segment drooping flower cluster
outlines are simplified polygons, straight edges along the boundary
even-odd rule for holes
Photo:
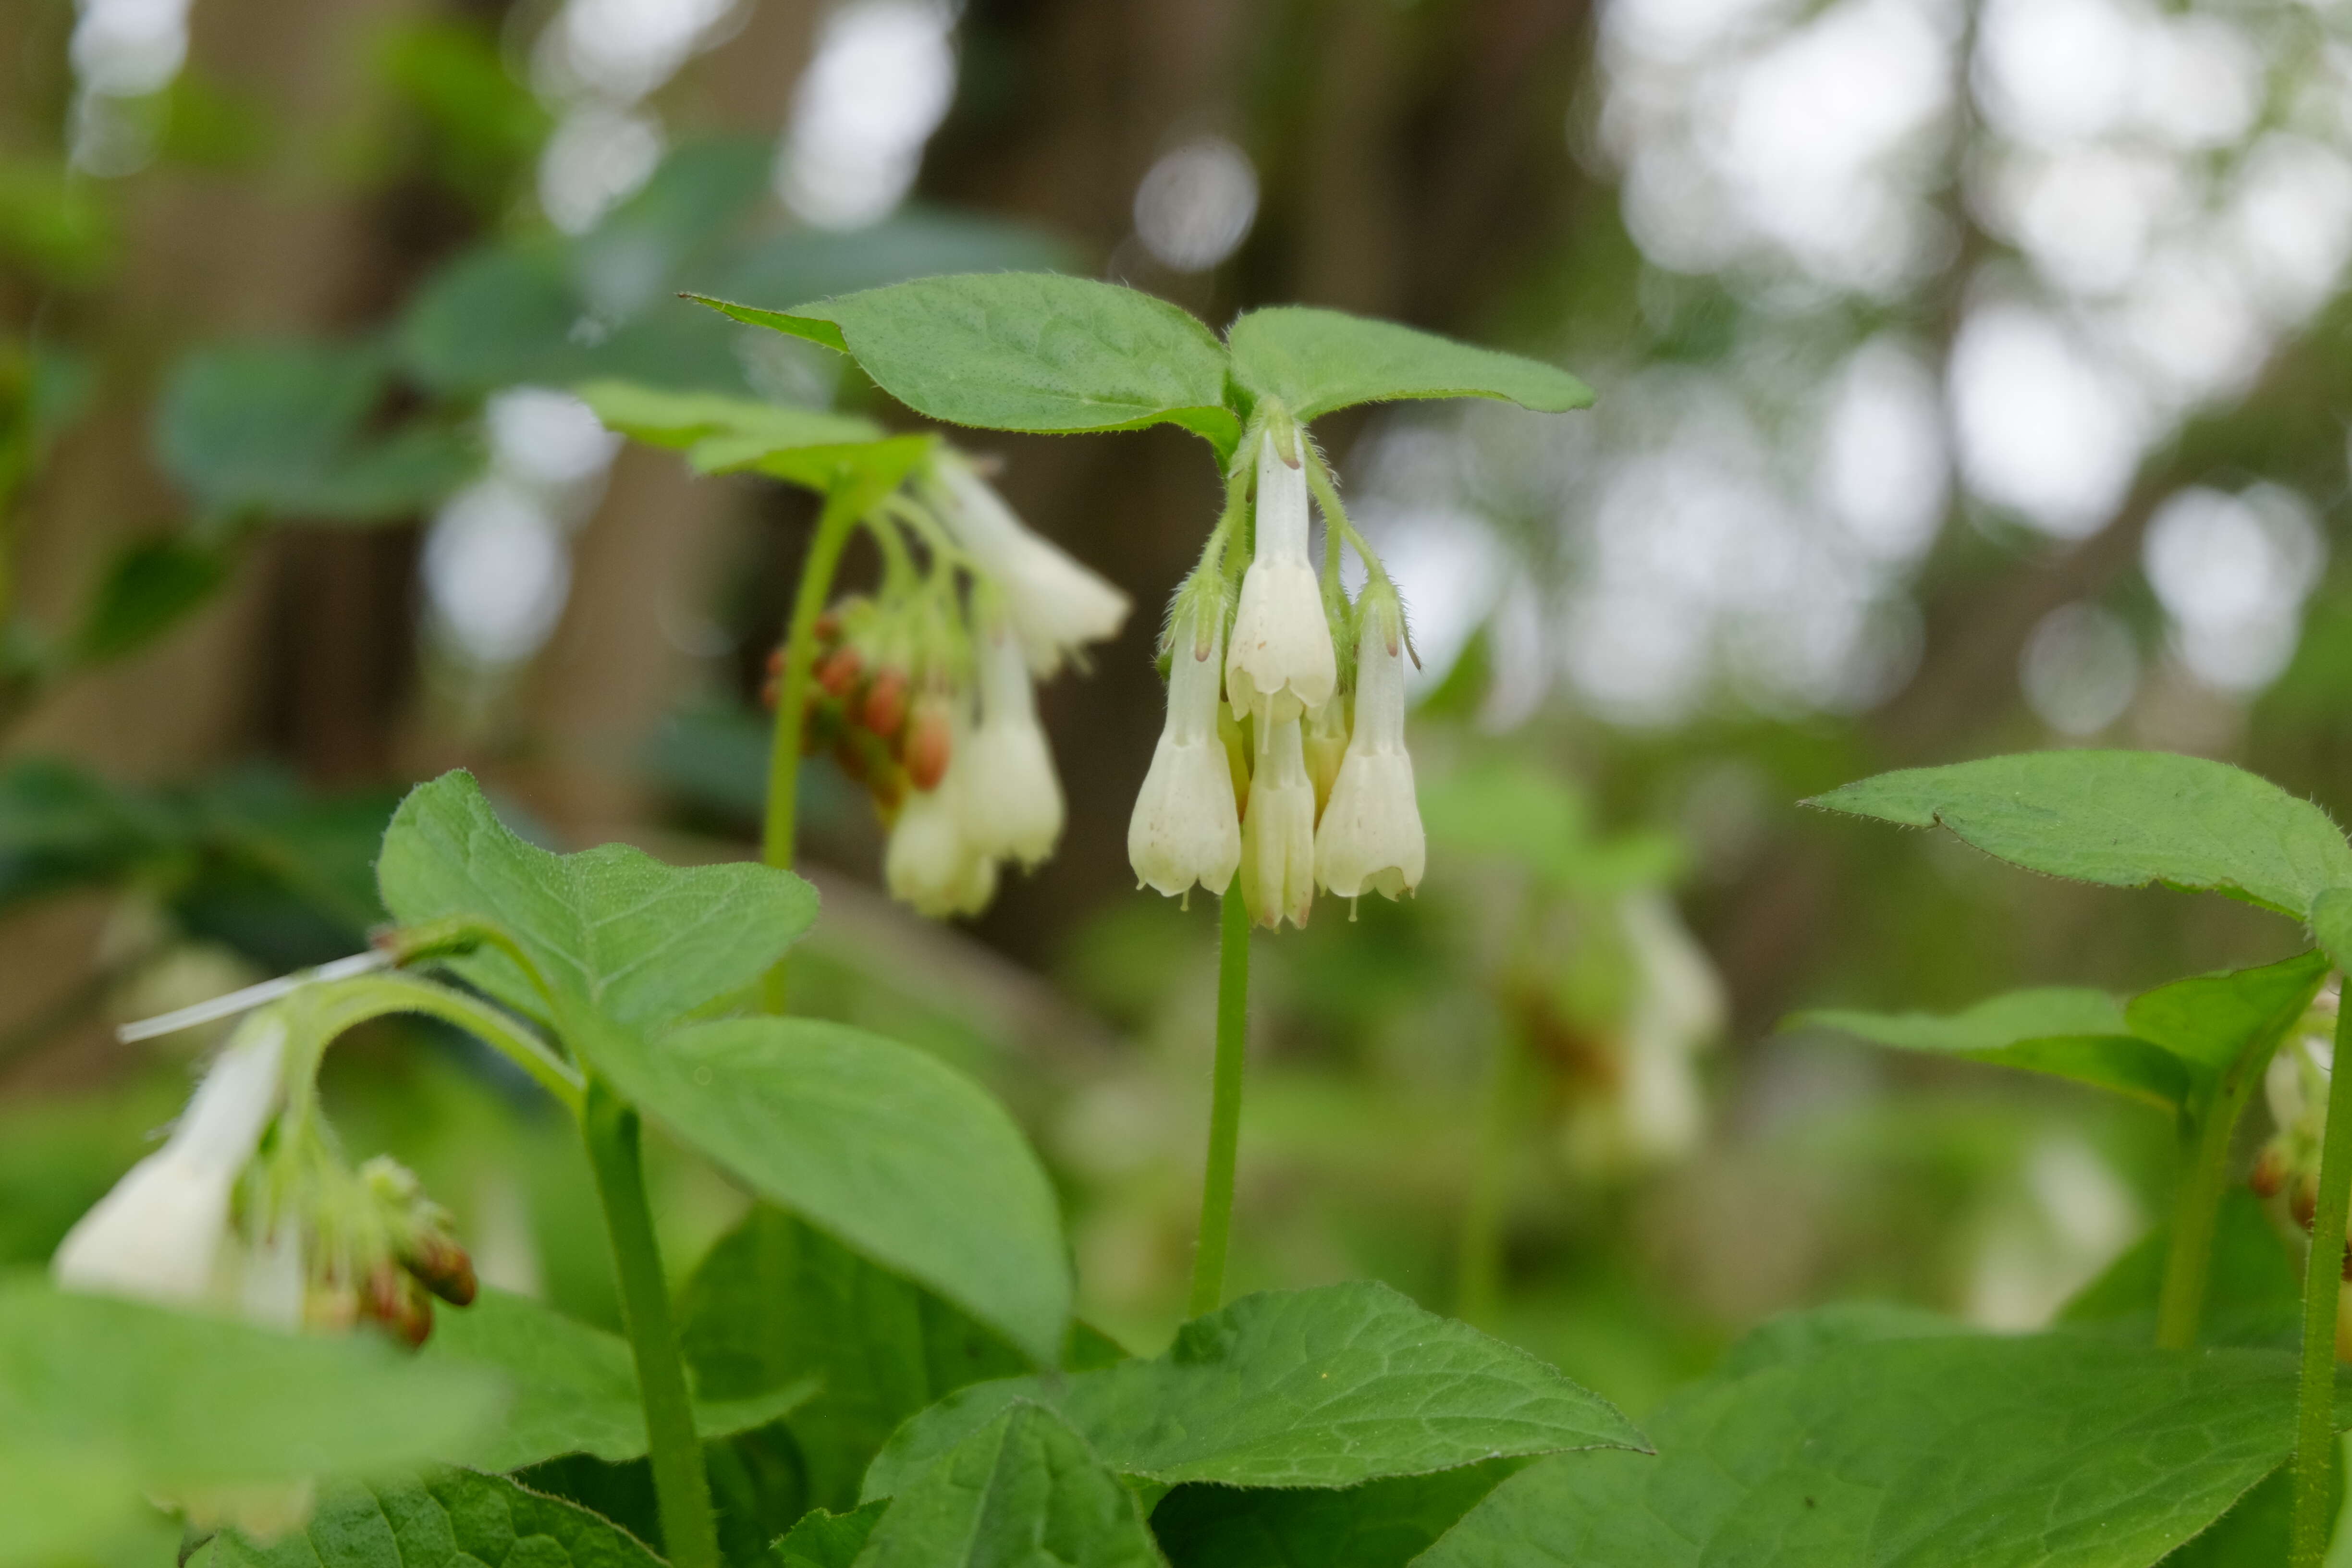
[[[249,1014],[207,1073],[163,1147],[134,1166],[68,1233],[52,1258],[53,1276],[65,1288],[220,1310],[283,1329],[340,1329],[371,1322],[409,1344],[421,1344],[432,1330],[431,1297],[467,1305],[477,1291],[472,1264],[443,1210],[425,1196],[414,1174],[384,1157],[351,1170],[315,1104],[316,1050],[290,1049],[288,1016],[277,1006]]]
[[[368,1322],[411,1346],[421,1345],[432,1328],[431,1295],[462,1307],[478,1289],[471,1259],[454,1235],[447,1214],[427,1199],[415,1175],[385,1158],[349,1170],[314,1105],[315,1050],[296,1050],[285,1012],[273,1005],[248,1015],[211,1067],[162,1149],[140,1162],[73,1226],[52,1257],[52,1275],[62,1289],[224,1313],[279,1330],[342,1330]],[[215,1489],[171,1500],[200,1531],[231,1525],[265,1541],[299,1527],[310,1514],[313,1490],[307,1481]]]
[[[1129,824],[1129,856],[1140,882],[1173,897],[1198,886],[1222,895],[1235,877],[1252,920],[1267,926],[1307,924],[1317,888],[1351,901],[1368,891],[1396,899],[1419,886],[1426,850],[1404,734],[1404,660],[1412,655],[1397,589],[1322,489],[1330,542],[1319,574],[1308,552],[1309,468],[1322,459],[1277,410],[1255,440],[1255,507],[1247,515],[1232,506],[1172,605],[1169,633],[1170,683],[1166,724]],[[1339,543],[1355,545],[1368,567],[1366,586],[1351,606],[1339,587]],[[1237,530],[1244,520],[1254,525],[1245,563]]]
[[[941,447],[910,489],[888,498],[866,521],[885,559],[879,589],[839,601],[816,625],[815,694],[803,717],[803,751],[829,752],[868,793],[889,831],[883,872],[890,894],[931,917],[975,914],[992,900],[1004,862],[1032,868],[1052,854],[1064,826],[1066,805],[1038,712],[1034,687],[1087,644],[1115,636],[1130,607],[1125,595],[1024,525],[963,456]]]

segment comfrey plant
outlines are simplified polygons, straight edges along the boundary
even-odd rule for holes
[[[2292,1432],[2282,1420],[2264,1452],[2274,1463],[2292,1447],[2292,1526],[2240,1525],[2217,1560],[2321,1564],[2336,1529],[2336,1370],[2352,1195],[2352,1095],[2329,1069],[2344,1038],[2339,974],[2352,961],[2352,847],[2320,808],[2219,763],[2164,753],[2065,751],[1891,773],[1829,793],[1811,805],[1916,826],[1941,826],[1987,853],[2030,869],[2100,884],[2212,890],[2288,917],[2313,938],[2312,949],[2263,967],[2175,981],[2122,1003],[2104,992],[2060,986],[2010,993],[1949,1016],[1828,1011],[1801,1015],[1794,1022],[1840,1029],[1887,1046],[2053,1074],[2149,1104],[2175,1120],[2183,1153],[2171,1220],[2160,1236],[2090,1289],[2066,1317],[2082,1321],[2137,1315],[2161,1348],[2185,1352],[2198,1343],[2217,1257],[2245,1258],[2247,1248],[2220,1247],[2242,1113],[2263,1090],[2276,1126],[2245,1176],[2256,1194],[2273,1202],[2303,1259],[2299,1384]],[[2218,1281],[2243,1300],[2247,1281]]]
[[[1119,596],[1016,521],[948,441],[834,415],[609,384],[582,390],[607,422],[712,471],[759,470],[824,498],[777,667],[762,863],[674,868],[617,844],[558,855],[518,838],[463,773],[416,788],[391,820],[376,870],[387,926],[373,953],[205,1008],[244,1017],[169,1138],[71,1233],[47,1276],[0,1282],[0,1568],[133,1559],[154,1499],[185,1520],[182,1561],[215,1568],[394,1568],[419,1563],[676,1568],[1246,1568],[1276,1563],[1431,1568],[1546,1563],[2146,1567],[2185,1546],[2275,1563],[2291,1500],[2297,1565],[2321,1560],[2333,1468],[2335,1326],[2352,1182],[2352,1089],[2305,1071],[2276,1183],[2312,1182],[2301,1361],[2263,1347],[2194,1352],[2238,1113],[2352,943],[2352,847],[2319,811],[2235,770],[2181,758],[2077,752],[1885,777],[1818,804],[1954,832],[2020,865],[2097,881],[2227,891],[2308,926],[2318,951],[2116,1002],[2030,995],[1994,1017],[1847,1026],[2102,1082],[2175,1115],[2189,1156],[2169,1241],[2099,1288],[2105,1328],[1990,1337],[1924,1313],[1838,1308],[1767,1325],[1636,1428],[1549,1363],[1370,1283],[1223,1298],[1252,927],[1307,921],[1317,895],[1406,894],[1424,858],[1402,722],[1408,636],[1397,589],[1350,527],[1307,426],[1352,402],[1474,394],[1565,410],[1584,390],[1552,368],[1320,310],[1255,311],[1219,336],[1160,300],[1073,279],[1005,276],[922,280],[786,310],[723,310],[847,353],[900,403],[950,424],[1073,433],[1172,422],[1212,443],[1224,500],[1168,617],[1169,721],[1131,823],[1136,873],[1160,892],[1222,897],[1215,1079],[1191,1318],[1162,1355],[1135,1358],[1080,1322],[1055,1187],[1003,1107],[935,1056],[866,1031],[787,1013],[790,951],[818,917],[815,891],[790,869],[803,755],[837,757],[891,820],[885,877],[921,908],[955,912],[1054,847],[1062,809],[1032,685],[1119,624]],[[471,1280],[449,1223],[397,1167],[346,1164],[317,1109],[319,1060],[351,1028],[391,1014],[437,1019],[507,1058],[579,1131],[614,1266],[623,1335]],[[646,1121],[750,1194],[751,1211],[682,1282],[664,1268],[640,1152]],[[873,592],[840,599],[835,568],[861,529],[883,559]],[[1339,592],[1340,553],[1354,547],[1367,577],[1352,604]]]

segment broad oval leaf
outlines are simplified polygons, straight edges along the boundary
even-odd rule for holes
[[[1202,1484],[1182,1486],[1170,1492],[1150,1513],[1153,1531],[1174,1568],[1403,1568],[1505,1479],[1534,1461],[1506,1458],[1428,1475],[1391,1478],[1348,1489],[1244,1489]]]
[[[1024,1379],[976,1385],[922,1413],[897,1434],[866,1476],[866,1497],[889,1496],[913,1483],[932,1462],[1017,1399],[1039,1399],[1061,1412],[1116,1470],[1168,1485],[1201,1480],[1244,1487],[1349,1487],[1381,1478],[1444,1470],[1498,1457],[1593,1447],[1644,1448],[1643,1437],[1612,1405],[1540,1360],[1457,1321],[1435,1317],[1385,1284],[1361,1282],[1310,1289],[1255,1294],[1185,1325],[1166,1354],[1054,1380]]]
[[[402,1485],[341,1487],[325,1494],[307,1529],[265,1547],[229,1531],[215,1539],[211,1568],[662,1568],[661,1561],[645,1544],[593,1512],[571,1502],[535,1493],[502,1477],[451,1470]]]
[[[1234,322],[1227,334],[1235,378],[1255,395],[1276,397],[1302,421],[1354,405],[1393,400],[1475,396],[1508,401],[1540,412],[1562,412],[1590,405],[1591,390],[1570,374],[1541,362],[1465,343],[1393,323],[1316,308],[1286,306],[1247,312]]]
[[[2324,952],[2314,950],[2269,965],[2190,977],[2152,989],[2133,999],[2125,1013],[2133,1034],[2158,1045],[2205,1075],[2218,1075],[2252,1049],[2266,1053],[2300,1019],[2331,969],[2330,960]]]
[[[1169,421],[1194,430],[1228,451],[1239,437],[1239,422],[1226,405],[1226,352],[1204,325],[1171,303],[1117,285],[1047,273],[1012,272],[935,277],[847,294],[780,311],[696,296],[733,319],[805,338],[850,354],[883,389],[917,412],[943,422],[989,428],[1063,433],[1127,429]]]
[[[2173,1352],[2072,1334],[2015,1338],[1961,1334],[1854,1344],[1700,1384],[1661,1407],[1650,1423],[1661,1457],[1651,1462],[1609,1453],[1544,1460],[1504,1482],[1415,1562],[1416,1568],[1516,1568],[1532,1563],[1606,1563],[1616,1568],[1692,1568],[1723,1562],[1780,1568],[2147,1568],[2210,1525],[2284,1460],[2293,1445],[2294,1361],[2284,1353],[2246,1351]]]
[[[1059,1568],[1165,1568],[1133,1492],[1090,1452],[1085,1440],[1054,1412],[1032,1401],[1016,1401],[947,1453],[884,1511],[856,1562],[863,1568],[1020,1568],[1051,1563]]]
[[[469,1308],[442,1311],[420,1360],[494,1373],[504,1384],[508,1400],[501,1418],[462,1445],[437,1455],[445,1461],[492,1471],[517,1469],[563,1455],[582,1452],[613,1464],[646,1454],[648,1442],[634,1361],[625,1340],[520,1297],[486,1288]],[[814,1379],[801,1378],[736,1399],[697,1401],[697,1430],[707,1440],[763,1426],[803,1403],[816,1390]]]
[[[864,418],[708,392],[677,391],[606,378],[580,384],[572,389],[608,428],[647,444],[692,452],[715,440],[735,442],[764,451],[877,439],[886,433]]]
[[[25,1543],[102,1541],[147,1511],[142,1495],[299,1481],[306,1478],[382,1474],[465,1444],[492,1418],[500,1398],[496,1381],[471,1369],[416,1364],[375,1338],[291,1335],[219,1319],[55,1289],[44,1276],[19,1276],[0,1284],[0,1466],[15,1473],[18,1454],[37,1455],[45,1483],[14,1498],[9,1525],[0,1532],[0,1562],[56,1559],[49,1550],[21,1560],[9,1554]]]
[[[808,1500],[822,1508],[855,1507],[864,1471],[899,1423],[961,1386],[1028,1372],[1029,1357],[940,1295],[868,1261],[790,1213],[758,1204],[738,1226],[713,1247],[680,1294],[681,1346],[704,1395],[753,1397],[813,1378],[820,1390],[786,1418],[805,1472]],[[1066,1365],[1105,1364],[1091,1342],[1073,1342]]]
[[[400,805],[385,835],[377,876],[385,907],[404,924],[468,915],[496,922],[525,951],[562,1001],[629,1030],[659,1027],[751,984],[814,922],[818,906],[814,889],[793,873],[750,863],[674,868],[629,846],[609,844],[572,855],[557,855],[527,843],[503,826],[471,774],[456,771],[415,789]],[[518,966],[503,954],[487,948],[451,962],[466,978],[520,1011],[545,1020],[549,1006]]]
[[[877,1502],[837,1514],[819,1507],[804,1516],[782,1537],[773,1542],[766,1558],[772,1568],[852,1568],[888,1504]]]
[[[2083,988],[2053,987],[2024,990],[1994,997],[1953,1015],[1825,1009],[1802,1012],[1787,1020],[1789,1026],[1832,1029],[1893,1048],[1962,1058],[2062,1077],[2177,1111],[2196,1084],[2187,1067],[2171,1053],[2133,1033],[2118,1000],[2103,992]]]
[[[1916,826],[1942,826],[1985,852],[2025,868],[2118,888],[2159,884],[2181,889],[2217,891],[2305,921],[2323,890],[2352,885],[2352,847],[2322,809],[2251,773],[2210,760],[2157,752],[2054,751],[1889,773],[1842,787],[1805,803],[1818,807]]]
[[[842,1025],[803,1018],[747,1018],[692,1026],[649,1044],[612,1042],[602,1064],[624,1096],[769,1200],[786,1206],[873,1260],[936,1290],[1017,1345],[1037,1365],[1056,1363],[1068,1329],[1072,1286],[1054,1191],[1035,1155],[1006,1111],[972,1080],[924,1052]]]

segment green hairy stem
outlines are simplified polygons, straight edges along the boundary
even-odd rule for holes
[[[643,1178],[640,1118],[601,1080],[590,1079],[582,1125],[604,1212],[621,1289],[625,1324],[633,1352],[648,1432],[651,1466],[668,1562],[676,1568],[719,1568],[720,1562],[708,1477]]]
[[[1212,1112],[1198,1239],[1190,1300],[1190,1315],[1197,1318],[1222,1305],[1225,1268],[1230,1238],[1245,1055],[1249,915],[1235,886],[1221,899],[1220,956]]]
[[[2188,1158],[2176,1200],[2173,1226],[2158,1300],[2157,1342],[2165,1349],[2189,1349],[2196,1342],[2208,1289],[2211,1255],[2221,1203],[2229,1185],[2231,1148],[2235,1130],[2278,1045],[2280,1037],[2273,1036],[2264,1044],[2243,1053],[2231,1064],[2200,1110],[2187,1142]]]
[[[2305,1290],[2293,1523],[2290,1542],[2291,1568],[2321,1568],[2334,1522],[2331,1510],[2336,1450],[2335,1408],[2337,1317],[2348,1210],[2352,1212],[2352,1072],[2346,1071],[2347,1037],[2352,1035],[2352,1007],[2340,1009],[2336,1036],[2336,1070],[2331,1072],[2326,1121]]]
[[[793,865],[801,744],[813,677],[817,622],[823,615],[842,553],[859,521],[859,514],[838,496],[829,497],[821,513],[802,571],[786,639],[772,744],[761,857],[766,865],[788,870]],[[768,973],[762,989],[766,1011],[782,1014],[785,1001],[785,963],[781,959]]]

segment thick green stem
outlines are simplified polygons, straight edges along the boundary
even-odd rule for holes
[[[1222,1303],[1232,1218],[1245,1055],[1249,918],[1237,886],[1221,899],[1221,934],[1212,1110],[1198,1239],[1190,1301],[1190,1315],[1196,1318],[1216,1310]]]
[[[2302,1359],[2290,1563],[2293,1568],[2321,1568],[2334,1521],[2331,1507],[2336,1445],[2335,1415],[2337,1312],[2345,1254],[2347,1211],[2352,1211],[2352,1069],[2347,1040],[2352,1040],[2352,1005],[2339,1011],[2318,1187],[2305,1289]]]
[[[626,1331],[631,1343],[648,1434],[651,1467],[667,1559],[674,1568],[720,1568],[709,1481],[643,1178],[640,1118],[600,1080],[590,1079],[583,1127],[614,1250]]]
[[[2157,1343],[2167,1349],[2189,1349],[2195,1344],[2206,1294],[2220,1205],[2229,1184],[2229,1163],[2234,1131],[2277,1046],[2275,1036],[2265,1048],[2249,1050],[2233,1062],[2203,1106],[2187,1145],[2187,1164],[2181,1174],[2158,1310]]]
[[[499,1008],[459,991],[415,976],[390,973],[331,982],[318,989],[315,1005],[323,1009],[320,1027],[331,1037],[369,1019],[391,1014],[413,1014],[435,1017],[467,1032],[502,1054],[526,1072],[576,1117],[583,1112],[584,1090],[580,1072]]]
[[[827,497],[803,566],[784,647],[772,748],[762,848],[764,863],[788,869],[793,865],[801,746],[813,678],[817,621],[822,617],[843,552],[860,519],[850,496],[839,492]],[[770,1013],[782,1013],[785,999],[785,963],[780,959],[765,978],[762,1001]]]
[[[1516,1123],[1517,1079],[1522,1047],[1516,1023],[1507,1022],[1496,1035],[1484,1086],[1472,1184],[1463,1218],[1457,1254],[1457,1315],[1474,1324],[1489,1327],[1500,1288],[1502,1214]]]

